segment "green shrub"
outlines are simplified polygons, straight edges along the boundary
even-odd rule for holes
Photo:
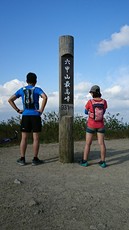
[[[42,117],[42,122],[43,124],[42,131],[40,134],[40,143],[51,143],[58,142],[59,134],[59,114],[55,112],[50,112],[52,113],[44,113]],[[105,124],[106,132],[105,137],[109,139],[122,138],[128,138],[129,136],[129,126],[128,124],[123,122],[123,119],[119,119],[119,112],[115,115],[110,115],[112,114],[108,113],[105,118]],[[18,132],[18,140],[11,143],[19,144],[20,140],[21,140],[20,125],[20,120],[21,120],[20,116],[16,117],[17,118],[12,117],[5,122],[5,121],[0,122],[0,139],[6,138],[13,137],[15,130],[19,131]],[[85,139],[86,119],[86,117],[80,116],[76,116],[74,117],[73,128],[73,133],[74,141],[86,140]],[[28,143],[32,143],[32,134],[29,135]],[[96,137],[97,136],[93,137],[96,138]]]
[[[43,114],[42,122],[43,124],[42,131],[40,135],[40,138],[41,142],[49,143],[54,142],[58,142],[59,130],[59,115],[57,113],[53,112],[51,113],[49,113]]]
[[[86,123],[86,118],[85,118],[82,116],[75,116],[74,118],[73,131],[74,135],[74,139],[75,141],[84,140],[85,138]]]
[[[129,136],[129,126],[128,124],[123,122],[123,118],[122,117],[119,121],[119,116],[120,114],[118,113],[114,115],[111,115],[109,112],[105,118],[105,122],[106,134],[105,133],[106,138],[110,139],[123,138],[128,138]]]

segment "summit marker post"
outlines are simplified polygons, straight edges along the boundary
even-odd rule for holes
[[[61,36],[59,39],[59,156],[60,162],[65,163],[72,163],[74,160],[74,150],[73,131],[73,127],[74,107],[74,39],[72,36],[66,35],[65,36]]]

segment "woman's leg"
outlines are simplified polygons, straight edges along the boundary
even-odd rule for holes
[[[84,150],[83,160],[87,160],[86,161],[88,160],[88,156],[90,151],[90,147],[92,143],[93,133],[90,133],[86,132],[86,142]]]
[[[101,161],[105,161],[106,153],[106,148],[104,138],[104,133],[99,133],[98,131],[97,135],[98,139],[98,142],[100,146],[101,160]]]

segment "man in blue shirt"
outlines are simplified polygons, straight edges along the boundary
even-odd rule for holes
[[[35,86],[37,82],[37,77],[35,73],[28,73],[26,77],[27,86],[21,88],[13,95],[8,99],[8,101],[13,108],[20,114],[22,114],[21,128],[22,136],[20,146],[20,159],[17,160],[17,163],[21,165],[25,165],[26,163],[25,159],[25,155],[27,147],[27,143],[28,135],[32,130],[33,134],[33,149],[34,157],[32,161],[32,165],[37,165],[43,163],[38,157],[39,147],[39,132],[41,132],[42,127],[41,120],[41,116],[43,112],[47,102],[47,96],[44,91],[40,88]],[[15,103],[15,99],[22,97],[23,108],[22,110],[17,107]],[[41,106],[39,106],[39,100],[40,96],[42,99]]]

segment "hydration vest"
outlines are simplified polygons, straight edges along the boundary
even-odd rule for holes
[[[35,109],[34,96],[34,91],[35,87],[31,88],[27,89],[29,88],[24,87],[23,89],[24,95],[24,103],[23,101],[24,105],[24,108],[29,109]]]
[[[99,101],[95,101],[94,99],[91,100],[93,111],[94,112],[89,112],[89,117],[93,118],[95,121],[102,121],[103,119],[104,111],[105,113],[104,106],[104,100]]]

